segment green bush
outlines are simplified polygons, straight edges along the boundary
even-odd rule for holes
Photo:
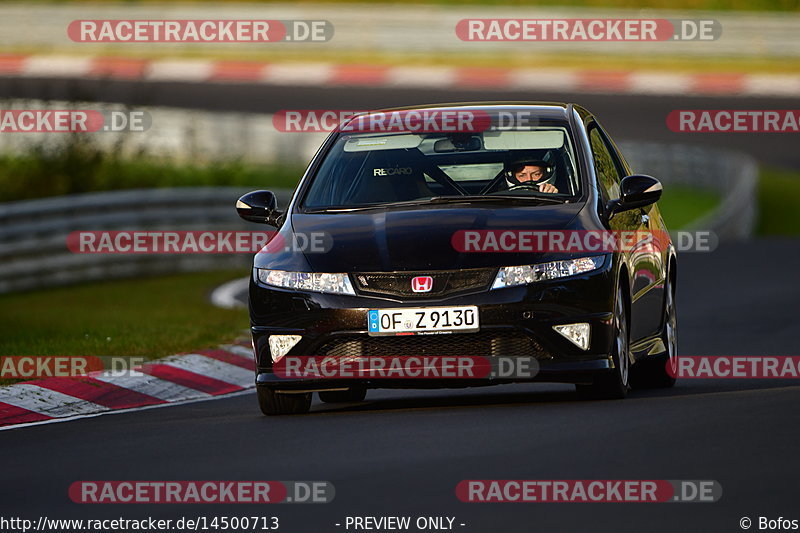
[[[56,148],[42,145],[33,147],[28,153],[21,155],[0,155],[0,202],[88,192],[138,188],[178,187],[185,186],[251,186],[255,188],[281,187],[292,188],[297,183],[304,169],[299,166],[247,164],[236,160],[211,163],[207,165],[195,164],[178,164],[168,160],[151,157],[146,154],[138,154],[134,157],[122,157],[120,145],[111,151],[104,151],[95,146],[86,137],[76,134],[66,143]]]

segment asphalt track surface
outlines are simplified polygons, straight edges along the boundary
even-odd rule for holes
[[[0,516],[84,518],[277,515],[283,532],[342,532],[345,516],[455,516],[458,532],[646,531],[741,531],[738,520],[747,515],[757,524],[758,516],[800,518],[797,502],[800,389],[796,381],[750,380],[682,380],[671,390],[636,392],[624,401],[580,402],[569,385],[520,385],[461,390],[407,391],[370,391],[365,403],[334,406],[314,402],[310,415],[266,418],[259,414],[254,393],[193,404],[112,415],[0,432],[4,472],[0,489]],[[681,254],[678,275],[679,350],[682,355],[798,355],[800,283],[798,239],[769,239],[722,246],[712,253]],[[81,505],[70,502],[66,489],[76,480],[328,480],[337,487],[334,503],[311,505]],[[618,504],[462,503],[455,498],[455,484],[466,479],[716,479],[724,493],[717,503]],[[697,103],[697,99],[589,96],[564,98],[581,102],[598,114],[617,138],[664,139],[662,110]],[[218,88],[180,93],[164,85],[161,100],[131,103],[195,106],[266,111],[290,107],[323,108],[337,99],[300,101],[325,91],[235,87],[254,98],[226,97],[215,104],[209,99]],[[346,91],[338,105],[380,106],[424,101],[426,93],[413,91],[405,102],[399,92]],[[754,135],[740,141],[733,137],[701,141],[735,146],[742,142],[777,157],[774,137]],[[790,102],[735,100],[738,108],[794,108]],[[785,153],[783,165],[800,167],[797,153]],[[507,98],[506,94],[471,93],[473,98]],[[709,107],[726,108],[726,100],[708,100]],[[2,82],[0,94],[8,96],[8,82]],[[438,99],[464,99],[449,92]],[[61,95],[27,94],[31,97],[65,97]]]
[[[450,391],[370,391],[365,402],[334,407],[315,401],[308,416],[265,418],[258,411],[254,394],[184,405],[0,432],[4,461],[0,500],[1,515],[96,518],[157,516],[277,515],[285,532],[334,532],[347,515],[454,515],[464,532],[609,531],[737,531],[740,517],[799,515],[797,502],[800,389],[795,382],[760,380],[682,380],[671,390],[639,392],[622,401],[585,402],[577,400],[571,387],[559,385],[520,385]],[[781,275],[762,277],[748,259],[780,256],[787,266],[800,261],[795,241],[773,240],[721,247],[711,254],[683,254],[679,267],[679,341],[681,354],[739,355],[795,353],[800,327],[794,315],[800,294],[800,272],[787,268]],[[255,506],[143,505],[80,505],[68,501],[67,488],[76,480],[132,480],[222,479],[329,480],[336,486],[336,498],[331,504]],[[723,497],[716,503],[619,504],[461,503],[455,498],[454,487],[462,479],[715,479],[723,486]]]

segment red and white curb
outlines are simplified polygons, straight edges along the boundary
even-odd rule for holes
[[[0,387],[0,429],[35,423],[77,418],[119,410],[159,406],[181,402],[201,400],[251,389],[255,384],[255,369],[251,346],[243,343],[222,345],[217,350],[202,350],[194,353],[174,355],[145,364],[134,373],[98,371],[79,377],[55,377]]]
[[[261,62],[164,59],[153,60],[130,58],[21,55],[0,55],[0,77],[42,77],[85,78],[148,81],[246,83],[293,86],[416,88],[535,90],[623,94],[676,95],[774,96],[797,97],[800,93],[800,74],[699,73],[689,74],[656,71],[592,70],[528,68],[401,66],[319,63],[267,63]]]

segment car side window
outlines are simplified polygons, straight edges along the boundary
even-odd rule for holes
[[[589,138],[593,156],[594,164],[601,191],[605,202],[620,197],[620,182],[622,177],[611,151],[598,127],[594,124],[589,131]]]

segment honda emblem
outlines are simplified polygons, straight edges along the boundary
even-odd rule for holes
[[[412,291],[416,293],[430,292],[433,287],[433,278],[430,276],[418,276],[413,278],[411,283]]]

